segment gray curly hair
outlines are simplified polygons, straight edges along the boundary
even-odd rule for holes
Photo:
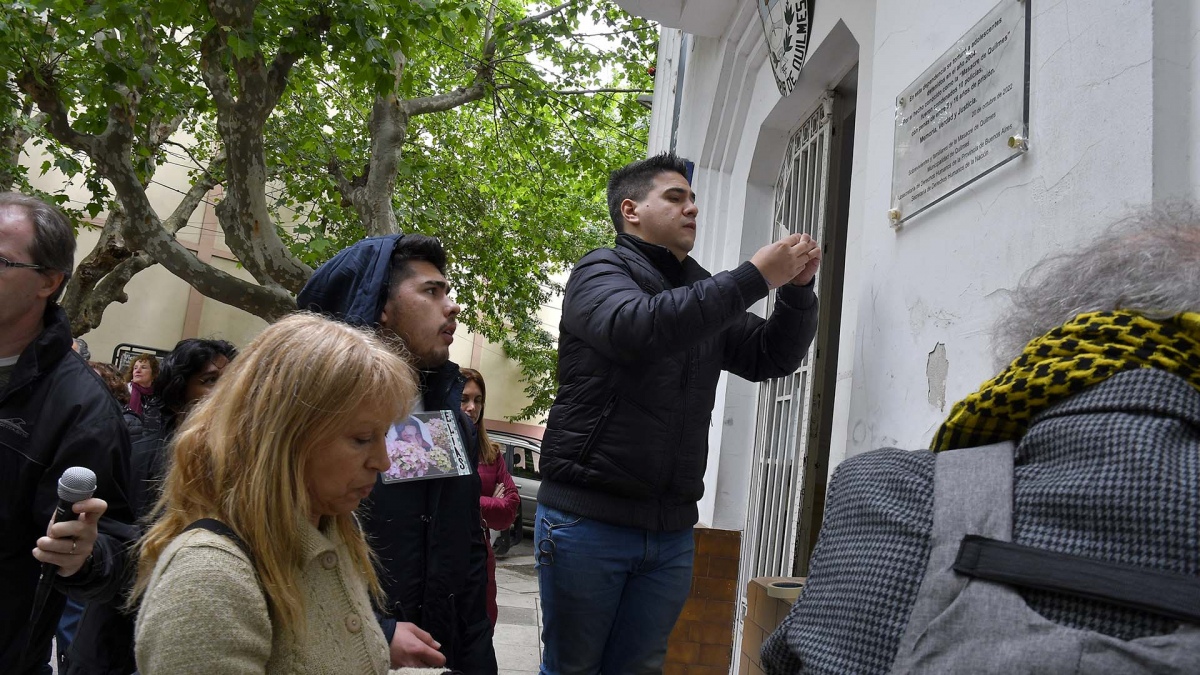
[[[1081,249],[1046,257],[1027,272],[1011,295],[1011,305],[998,319],[993,334],[996,355],[1001,364],[1007,364],[1019,354],[1028,342],[1082,313],[1097,311],[1129,310],[1153,317],[1169,317],[1186,311],[1200,312],[1200,206],[1182,202],[1163,204],[1138,211],[1115,223]]]

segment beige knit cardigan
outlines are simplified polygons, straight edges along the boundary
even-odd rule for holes
[[[231,539],[205,530],[191,530],[180,535],[166,548],[155,566],[137,618],[135,654],[142,675],[215,674],[391,674],[442,673],[443,669],[389,669],[389,648],[373,614],[364,580],[351,563],[346,547],[335,533],[324,534],[306,521],[301,522],[305,564],[302,575],[306,613],[306,634],[299,641],[274,626],[250,560]]]

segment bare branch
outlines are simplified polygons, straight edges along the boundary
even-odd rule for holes
[[[154,124],[150,125],[148,142],[149,146],[152,150],[157,150],[162,144],[167,143],[170,137],[174,134],[185,119],[184,114],[180,113],[166,123],[161,123],[159,118],[156,119]]]
[[[598,88],[596,89],[568,90],[549,90],[542,92],[529,92],[532,93],[545,93],[557,95],[582,95],[598,93],[654,93],[653,89],[604,88]]]
[[[69,304],[64,300],[63,306],[69,318],[72,334],[78,336],[85,334],[101,323],[104,312],[114,302],[124,303],[128,301],[128,295],[125,291],[125,287],[133,276],[156,263],[145,252],[139,252],[120,262],[97,282],[75,304]]]
[[[484,55],[485,61],[488,57],[487,52],[488,46],[492,44],[492,35],[496,12],[498,7],[499,0],[492,0],[484,30],[482,41],[484,48]]]
[[[225,162],[223,151],[203,170],[203,174],[198,177],[168,218],[163,222],[163,226],[168,232],[175,234],[187,223],[192,214],[203,201],[205,196],[219,183],[214,176],[219,173]]]
[[[632,28],[600,33],[573,33],[568,36],[573,39],[578,38],[603,37],[642,32],[649,30],[657,30],[661,27],[656,23],[652,23],[648,25],[636,28]]]
[[[538,22],[555,14],[573,5],[578,4],[581,0],[570,0],[536,15],[529,16],[514,23],[508,24],[507,29],[510,30],[514,28]]]
[[[477,81],[468,87],[456,89],[452,92],[406,100],[403,105],[408,115],[413,116],[446,111],[483,98],[487,92],[487,87],[485,83]]]
[[[162,227],[151,212],[141,217],[129,217],[124,232],[127,240],[136,247],[144,250],[156,261],[204,295],[220,302],[244,309],[270,321],[294,309],[294,299],[279,285],[261,285],[241,279],[201,261]]]

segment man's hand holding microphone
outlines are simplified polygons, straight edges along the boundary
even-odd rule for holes
[[[96,475],[84,467],[73,467],[65,472],[58,485],[59,504],[52,521],[48,526],[46,536],[39,538],[32,555],[43,564],[43,578],[56,567],[57,576],[68,577],[78,572],[91,554],[98,535],[98,521],[107,508],[106,501],[91,496],[96,486]]]

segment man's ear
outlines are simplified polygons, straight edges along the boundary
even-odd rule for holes
[[[37,295],[38,299],[47,299],[53,296],[59,288],[65,281],[65,276],[63,272],[55,270],[43,270],[40,276],[42,277],[42,283],[38,290]]]
[[[637,202],[631,199],[626,199],[621,202],[619,210],[626,224],[631,224],[637,226],[640,222],[640,218],[637,212],[638,206]]]

